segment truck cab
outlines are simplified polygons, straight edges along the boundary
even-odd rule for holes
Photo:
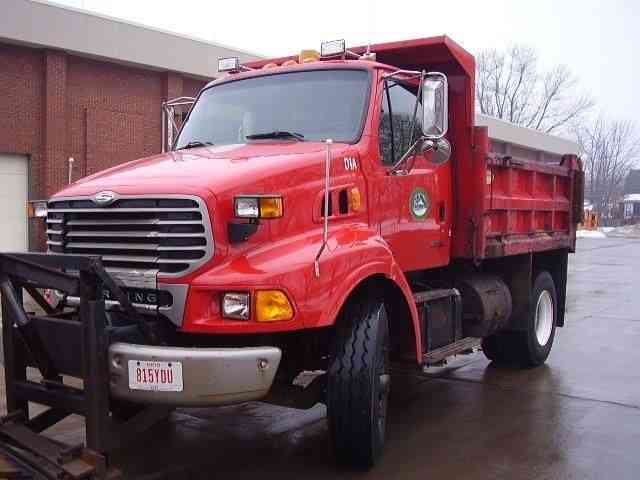
[[[124,164],[77,181],[48,200],[47,243],[50,253],[99,256],[108,274],[126,291],[130,301],[162,339],[153,345],[132,324],[118,299],[105,294],[104,301],[114,332],[109,348],[110,390],[115,405],[213,406],[259,399],[305,409],[320,401],[327,404],[330,433],[338,459],[368,468],[382,455],[392,362],[408,362],[422,368],[481,345],[492,360],[536,367],[546,360],[558,324],[562,326],[567,254],[574,249],[581,166],[568,142],[547,152],[545,139],[514,142],[505,137],[490,140],[487,126],[477,126],[474,111],[474,58],[446,36],[348,49],[341,42],[330,44],[321,52],[239,65],[233,58],[220,61],[230,73],[208,84],[198,96],[170,151]],[[63,294],[62,307],[78,306],[80,298]]]

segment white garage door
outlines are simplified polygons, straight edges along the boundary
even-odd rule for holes
[[[28,247],[27,219],[26,206],[28,195],[28,164],[26,156],[4,154],[0,153],[0,251],[26,251]]]

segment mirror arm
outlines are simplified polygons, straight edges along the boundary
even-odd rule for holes
[[[434,148],[434,142],[425,138],[426,137],[422,136],[416,140],[403,155],[391,168],[389,171],[389,175],[398,175],[402,172],[408,173],[411,170],[402,170],[399,168],[414,152],[419,146],[425,151],[430,150]]]
[[[424,69],[420,74],[420,78],[418,90],[416,96],[416,100],[414,106],[413,116],[411,126],[409,139],[414,139],[415,127],[417,121],[417,117],[418,107],[422,98],[422,84],[424,80],[425,74]]]
[[[420,76],[422,73],[421,71],[405,70],[400,69],[384,75],[382,79],[389,79],[395,77],[399,75],[405,75],[409,78]]]
[[[392,167],[389,174],[396,175],[400,172],[399,166],[403,164],[413,153],[413,152],[427,140],[421,135],[408,149],[396,163]],[[417,117],[418,107],[422,98],[422,90],[421,86],[424,80],[426,74],[423,69],[419,74],[420,80],[418,85],[419,85],[413,112],[409,138],[414,139],[415,128],[417,121]],[[433,142],[429,142],[428,149],[433,148]],[[412,169],[410,168],[406,170],[408,172]],[[388,85],[387,88],[387,97],[388,95]],[[392,133],[392,139],[393,137],[393,131]]]

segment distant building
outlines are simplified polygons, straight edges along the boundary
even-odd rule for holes
[[[635,194],[628,194],[624,195],[621,205],[622,215],[625,222],[631,222],[640,221],[640,192]]]
[[[624,193],[624,197],[620,204],[620,208],[623,220],[627,223],[633,223],[640,222],[640,169],[635,169],[630,172],[625,180]]]

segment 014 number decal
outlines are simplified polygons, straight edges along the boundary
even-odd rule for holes
[[[355,157],[344,157],[343,161],[345,170],[350,171],[354,171],[358,169],[358,165],[357,161]]]

